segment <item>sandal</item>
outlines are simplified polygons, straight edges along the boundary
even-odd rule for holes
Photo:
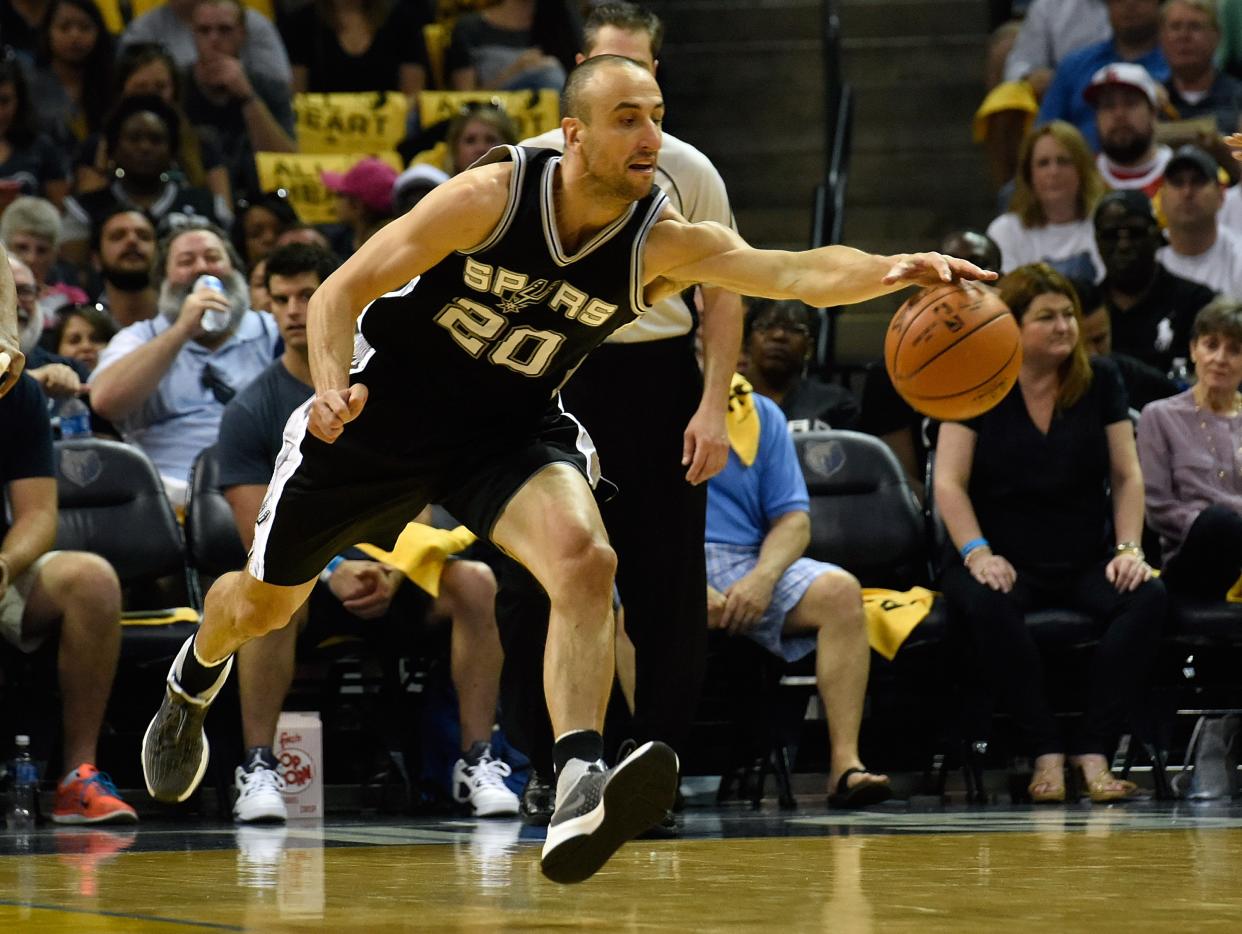
[[[1134,782],[1116,778],[1107,767],[1096,773],[1094,777],[1089,780],[1082,766],[1078,766],[1079,773],[1083,784],[1092,802],[1103,803],[1125,800],[1134,796],[1139,788]]]
[[[866,807],[889,799],[894,795],[888,781],[860,781],[851,786],[848,779],[854,774],[871,775],[865,767],[851,767],[843,772],[837,783],[835,792],[828,795],[827,801],[829,808],[850,809]]]
[[[1066,795],[1064,764],[1037,769],[1033,774],[1027,790],[1032,802],[1036,804],[1059,803],[1064,803]],[[1041,786],[1044,791],[1037,791]]]

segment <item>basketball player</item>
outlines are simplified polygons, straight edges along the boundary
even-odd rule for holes
[[[310,363],[316,395],[291,416],[279,460],[259,515],[247,570],[222,576],[207,594],[203,623],[174,659],[162,704],[143,738],[143,769],[149,792],[161,800],[185,800],[201,779],[209,756],[201,723],[228,675],[233,651],[250,639],[285,625],[332,554],[360,540],[390,547],[407,519],[435,501],[526,567],[549,595],[551,608],[543,681],[556,741],[557,794],[540,867],[555,882],[589,878],[621,844],[660,821],[676,793],[677,758],[667,745],[649,741],[611,770],[602,765],[602,721],[614,673],[612,592],[615,563],[592,492],[601,475],[588,434],[559,405],[557,391],[593,346],[666,295],[696,282],[822,306],[856,302],[914,284],[993,276],[966,262],[933,254],[878,257],[837,245],[801,254],[755,250],[724,226],[684,222],[653,186],[664,106],[651,72],[629,59],[600,55],[578,66],[567,81],[562,102],[565,154],[503,146],[437,189],[406,215],[377,233],[314,293],[309,316]]]

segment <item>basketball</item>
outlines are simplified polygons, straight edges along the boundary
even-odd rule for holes
[[[989,410],[1005,396],[1016,381],[1022,358],[1018,323],[1000,298],[991,290],[969,283],[930,286],[915,294],[898,309],[888,329],[885,341],[885,365],[896,391],[913,409],[938,420],[957,421],[971,419]]]

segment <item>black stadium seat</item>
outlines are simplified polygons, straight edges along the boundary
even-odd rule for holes
[[[246,560],[246,553],[237,530],[232,510],[219,488],[219,468],[216,449],[213,445],[201,451],[195,460],[190,473],[186,507],[185,526],[189,563],[200,591],[204,593],[210,580],[227,572],[242,569]]]

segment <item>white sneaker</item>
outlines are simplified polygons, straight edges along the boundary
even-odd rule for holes
[[[458,803],[470,805],[475,816],[484,817],[518,815],[520,803],[518,797],[504,784],[504,778],[511,774],[511,767],[506,763],[491,757],[489,748],[480,758],[476,765],[471,766],[463,759],[457,760],[453,772],[453,797]]]
[[[239,765],[235,772],[235,784],[238,794],[233,810],[234,820],[241,822],[285,822],[287,818],[286,805],[282,794],[286,786],[282,777],[277,772],[258,764],[251,772]]]

